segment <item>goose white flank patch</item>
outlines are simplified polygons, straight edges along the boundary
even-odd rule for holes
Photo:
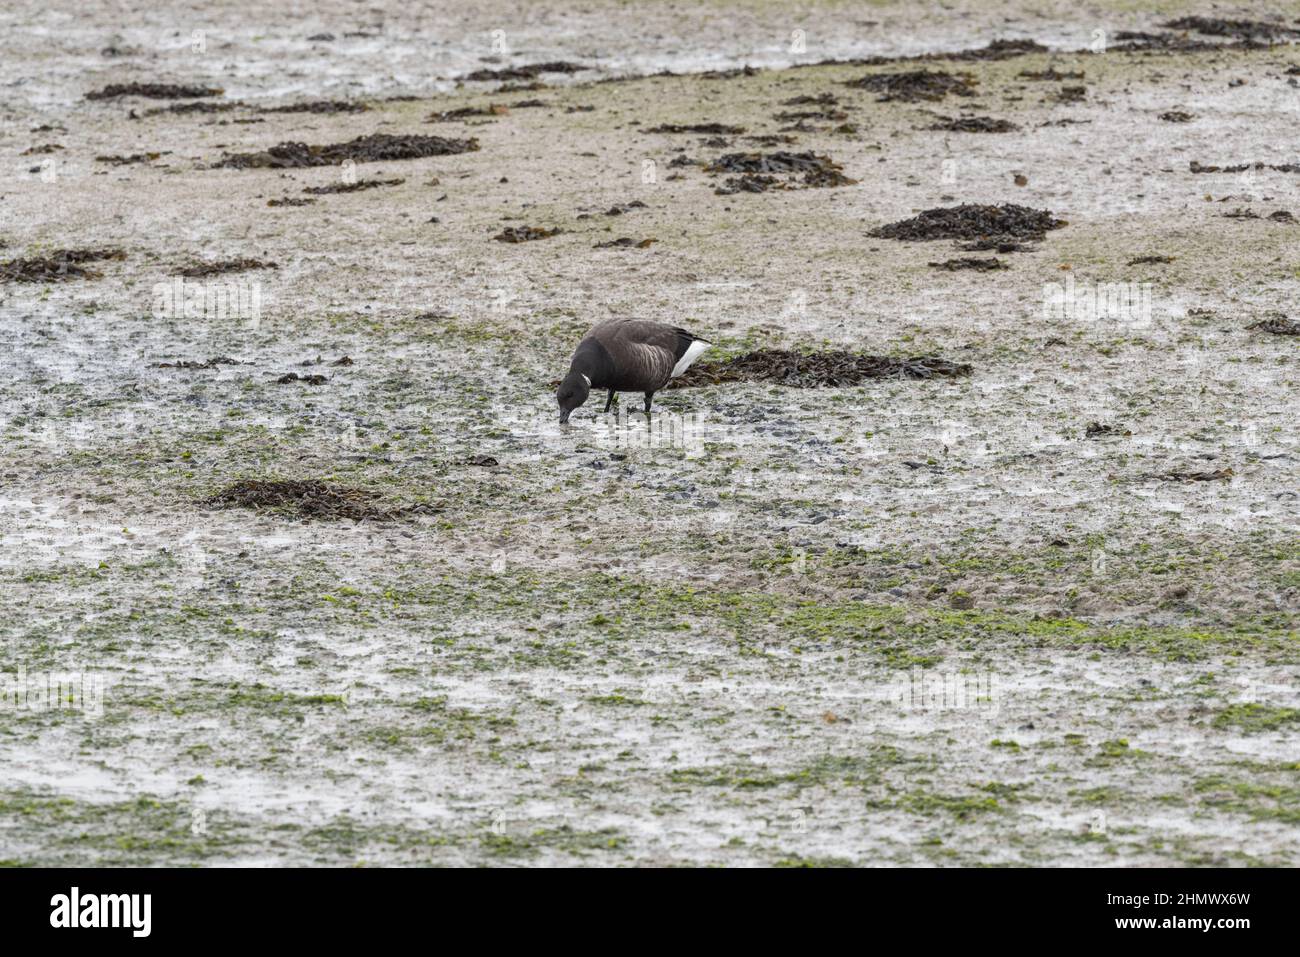
[[[672,370],[670,378],[676,378],[685,372],[704,351],[709,347],[709,343],[703,340],[697,339],[689,345]]]
[[[645,396],[645,412],[649,416],[654,393],[664,387],[669,380],[684,373],[709,346],[709,342],[679,327],[644,319],[616,319],[601,322],[592,328],[575,350],[569,371],[557,390],[561,423],[567,423],[573,410],[585,403],[592,389],[609,391],[604,411],[609,411],[618,392],[642,392]]]

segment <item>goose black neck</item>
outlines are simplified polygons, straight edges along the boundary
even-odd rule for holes
[[[594,388],[601,388],[613,378],[615,370],[615,364],[609,352],[600,342],[593,338],[582,340],[575,352],[571,363],[570,372],[576,372],[586,376]]]

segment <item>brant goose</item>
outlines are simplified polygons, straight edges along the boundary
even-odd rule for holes
[[[569,371],[557,390],[561,424],[566,423],[572,411],[586,402],[590,389],[607,389],[609,394],[604,411],[609,413],[617,391],[645,392],[645,414],[650,414],[653,394],[665,386],[670,379],[683,373],[711,344],[683,329],[655,321],[642,319],[615,319],[601,322],[592,328],[575,350]]]

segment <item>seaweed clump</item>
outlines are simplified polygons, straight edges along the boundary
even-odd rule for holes
[[[479,82],[502,80],[532,80],[544,73],[560,73],[569,74],[589,69],[588,67],[566,61],[553,61],[499,69],[482,68],[465,75],[461,80]]]
[[[235,259],[200,263],[179,270],[179,275],[186,278],[199,278],[258,269],[278,269],[278,263],[264,261],[253,258],[239,258]]]
[[[442,506],[426,504],[386,507],[377,503],[376,493],[352,487],[334,485],[318,480],[287,481],[247,479],[235,482],[203,501],[205,505],[226,508],[248,508],[260,511],[287,512],[304,519],[370,521],[387,521],[440,511]]]
[[[676,134],[691,133],[705,135],[739,135],[747,132],[744,127],[728,125],[715,122],[688,124],[664,124],[647,130],[644,132],[655,134]]]
[[[1041,71],[1023,70],[1017,76],[1021,78],[1036,81],[1058,82],[1064,80],[1084,79],[1085,75],[1084,71],[1057,71],[1054,66]]]
[[[1002,133],[1018,131],[1019,127],[1015,124],[1007,120],[981,116],[974,117],[944,118],[927,129],[934,131],[963,132],[977,133]]]
[[[228,155],[215,166],[219,168],[303,168],[339,165],[350,159],[355,162],[389,161],[458,154],[479,150],[477,139],[456,139],[437,136],[414,134],[397,135],[377,133],[359,137],[344,143],[321,145],[310,145],[298,142],[284,142],[260,152]]]
[[[306,113],[320,115],[327,115],[343,113],[356,113],[369,111],[371,107],[366,103],[358,101],[332,100],[317,100],[290,104],[272,107],[264,107],[258,108],[258,112],[269,114],[291,114]]]
[[[169,151],[152,151],[150,152],[121,155],[116,154],[108,155],[97,155],[94,161],[118,166],[140,164],[153,162]]]
[[[654,237],[639,240],[629,237],[622,237],[608,242],[598,242],[592,247],[597,249],[612,248],[638,248],[643,249],[648,248],[657,241]]]
[[[127,84],[109,84],[102,89],[86,94],[86,100],[100,100],[132,96],[155,99],[187,99],[222,96],[225,90],[219,88],[188,85],[131,82]]]
[[[463,107],[434,113],[429,116],[426,121],[432,123],[458,122],[469,118],[508,115],[509,107],[502,104],[490,104],[485,107]]]
[[[808,152],[795,153],[784,151],[771,153],[734,153],[723,155],[705,168],[708,173],[737,173],[741,176],[730,178],[714,191],[724,195],[739,192],[763,192],[770,189],[829,188],[856,184],[856,180],[842,174],[842,166],[826,156]],[[785,175],[786,179],[778,179],[776,175]]]
[[[1221,173],[1234,173],[1269,170],[1292,173],[1300,172],[1300,163],[1266,164],[1262,162],[1246,163],[1224,166],[1202,164],[1195,160],[1189,162],[1189,171],[1194,174]]]
[[[1161,24],[1166,29],[1187,31],[1209,36],[1219,36],[1245,40],[1260,40],[1269,41],[1292,37],[1300,37],[1300,30],[1258,21],[1236,20],[1228,20],[1198,16],[1187,16]]]
[[[975,257],[962,257],[939,262],[928,262],[929,267],[950,271],[972,270],[985,272],[1005,270],[1009,268],[1004,262],[994,257],[983,258]]]
[[[102,274],[94,270],[85,268],[85,263],[107,260],[125,259],[125,253],[119,249],[99,249],[69,249],[57,250],[46,256],[14,259],[0,263],[0,281],[25,282],[33,283],[97,278]]]
[[[167,106],[151,108],[144,111],[142,116],[153,116],[167,113],[180,115],[194,113],[204,114],[223,113],[241,109],[250,110],[255,109],[242,101],[229,101],[213,102],[201,100],[197,101],[171,104]]]
[[[989,205],[963,204],[955,207],[943,207],[926,210],[916,216],[871,230],[868,234],[873,237],[911,241],[925,241],[942,239],[976,240],[997,236],[999,242],[1021,239],[1042,240],[1046,232],[1068,225],[1067,221],[1057,219],[1048,211],[1034,209],[1016,204]]]
[[[1004,254],[1029,251],[1035,248],[1027,243],[1008,236],[999,236],[995,235],[980,238],[971,242],[957,243],[957,248],[963,251],[974,252],[994,251]]]
[[[805,352],[790,350],[761,349],[723,361],[698,363],[670,382],[669,388],[704,386],[737,381],[765,381],[796,388],[839,387],[856,385],[868,379],[883,378],[927,379],[968,375],[973,371],[970,365],[931,356],[904,358],[870,355],[840,350]]]
[[[365,179],[352,182],[339,183],[313,187],[305,187],[302,192],[313,195],[324,195],[356,192],[375,188],[400,185],[406,181],[402,178],[394,178],[390,179]]]
[[[1273,334],[1295,336],[1300,334],[1300,322],[1281,316],[1274,316],[1251,324],[1247,328]]]
[[[518,227],[508,227],[492,238],[498,241],[508,243],[519,243],[545,239],[554,237],[563,231],[559,228],[546,229],[541,227],[522,226]]]
[[[227,365],[242,365],[241,361],[225,356],[217,356],[204,361],[194,360],[181,360],[156,363],[153,368],[187,370],[205,370]]]
[[[944,71],[932,71],[923,69],[893,73],[871,74],[846,83],[849,87],[879,92],[878,102],[902,101],[913,102],[921,100],[936,101],[944,99],[950,94],[965,96],[973,95],[973,86],[978,82],[969,74],[954,75]]]
[[[1032,39],[997,39],[988,43],[985,47],[961,51],[946,58],[956,60],[985,61],[998,61],[1026,55],[1051,52],[1048,47]],[[934,58],[945,58],[943,54],[937,54]]]

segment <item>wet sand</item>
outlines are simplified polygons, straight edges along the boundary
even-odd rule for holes
[[[939,14],[900,4],[637,6],[551,3],[485,13],[479,4],[374,18],[326,4],[313,20],[253,5],[201,23],[184,14],[14,7],[0,19],[1,264],[66,249],[121,250],[66,281],[0,282],[0,534],[0,680],[84,673],[91,693],[74,708],[0,707],[0,860],[24,864],[1296,864],[1298,822],[1297,338],[1250,327],[1277,314],[1293,318],[1300,271],[1300,194],[1294,128],[1300,47],[1153,52],[1118,49],[1115,35],[1187,14],[1261,20],[1259,12],[1114,5],[957,5]],[[713,361],[761,348],[834,349],[969,362],[971,375],[803,389],[758,381],[659,393],[654,426],[635,414],[602,418],[597,396],[559,428],[552,387],[588,326],[619,314],[670,320],[714,341]],[[960,203],[1023,205],[1066,221],[1017,253],[871,237],[880,226]],[[224,158],[288,143],[339,144],[377,133],[477,140],[477,151],[291,170],[218,168]],[[214,506],[208,499],[239,479],[321,480],[408,513],[373,522]],[[855,183],[817,189],[782,174],[764,192],[726,192],[720,157],[755,151],[826,155]],[[145,114],[173,100],[84,96],[128,82],[215,85],[231,111]],[[924,68],[961,77],[971,95],[886,101],[856,80]],[[815,65],[822,60],[969,50],[1029,37],[1051,49],[1010,58]],[[590,66],[511,91],[457,76],[551,60]],[[173,300],[183,269],[241,258],[274,265],[182,280],[201,297],[189,314]],[[931,130],[962,116],[1010,120],[1005,134]],[[266,112],[319,99],[363,103],[359,112]],[[1001,271],[947,271],[928,264],[968,256],[1002,260]],[[654,127],[711,123],[744,128],[727,134],[651,133]],[[492,237],[527,225],[559,234],[519,244]]]

